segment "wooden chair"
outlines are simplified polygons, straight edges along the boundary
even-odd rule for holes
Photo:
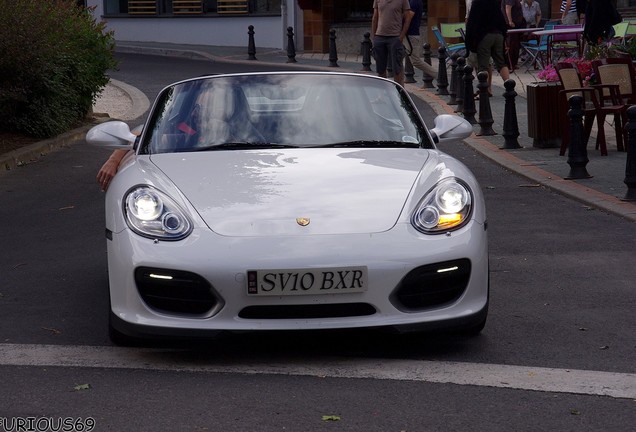
[[[569,103],[570,96],[578,95],[583,97],[584,101],[583,109],[584,113],[584,138],[587,144],[590,135],[593,122],[596,117],[598,122],[597,113],[600,107],[596,90],[590,87],[584,88],[578,71],[573,63],[561,62],[557,64],[556,69],[564,89],[560,91],[558,101],[560,117],[560,122],[562,126],[562,142],[560,150],[560,155],[564,155],[569,145],[570,139],[570,122],[568,117]],[[601,140],[601,130],[597,135],[597,145],[604,140],[604,134]]]
[[[604,86],[583,87],[579,71],[573,63],[561,62],[557,65],[557,71],[564,89],[559,92],[559,111],[563,127],[562,140],[560,155],[564,155],[569,145],[570,139],[570,122],[568,117],[569,103],[569,98],[574,95],[582,95],[584,102],[583,108],[584,118],[584,138],[587,145],[595,117],[597,122],[596,150],[600,148],[601,155],[608,155],[604,128],[605,120],[608,115],[614,116],[618,149],[623,150],[623,127],[626,110],[624,105],[614,104],[602,104],[600,95],[603,90]]]
[[[613,106],[616,108],[620,107],[622,114],[620,120],[623,127],[627,122],[627,109],[629,105],[636,103],[636,78],[631,58],[623,57],[609,58],[592,61],[592,66],[598,83],[594,87],[599,88],[600,102],[604,107]],[[624,130],[621,140],[617,135],[617,149],[624,152],[627,144],[627,137]]]
[[[626,104],[636,104],[636,75],[631,58],[625,57],[618,57],[616,58],[608,58],[592,61],[594,72],[600,84],[618,85],[619,94]],[[612,97],[607,90],[603,94],[603,98],[607,100]]]

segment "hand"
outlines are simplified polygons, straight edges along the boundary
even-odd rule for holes
[[[114,160],[110,159],[106,161],[98,172],[96,179],[102,191],[104,192],[107,190],[110,183],[115,174],[116,174],[119,163]]]
[[[116,149],[111,155],[108,159],[102,166],[98,172],[96,177],[97,181],[100,186],[102,191],[106,191],[112,179],[118,171],[119,165],[123,159],[129,151],[124,149]]]

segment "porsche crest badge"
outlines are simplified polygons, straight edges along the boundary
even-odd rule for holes
[[[303,217],[297,217],[296,220],[297,224],[301,226],[305,226],[309,225],[311,219]]]

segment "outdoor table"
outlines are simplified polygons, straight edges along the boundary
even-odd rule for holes
[[[507,30],[507,33],[513,33],[511,34],[522,33],[532,33],[534,32],[543,30],[543,28],[531,27],[527,27],[529,28],[511,28]]]
[[[540,30],[532,32],[533,35],[538,36],[548,36],[548,59],[550,62],[552,61],[551,44],[552,37],[555,35],[570,34],[577,34],[577,38],[584,32],[584,28],[582,25],[577,27],[559,28],[555,28],[547,30]]]

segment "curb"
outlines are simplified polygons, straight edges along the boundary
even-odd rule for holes
[[[0,172],[10,171],[22,166],[35,162],[49,153],[59,149],[68,148],[77,143],[83,141],[89,129],[102,122],[110,120],[110,117],[100,117],[95,119],[90,123],[52,138],[37,142],[28,146],[0,155]]]
[[[132,107],[131,109],[127,111],[124,117],[127,119],[134,120],[144,115],[150,107],[150,102],[147,96],[141,91],[135,87],[123,82],[111,78],[108,85],[110,85],[117,88],[126,94],[131,99]],[[117,120],[113,118],[112,120]]]

